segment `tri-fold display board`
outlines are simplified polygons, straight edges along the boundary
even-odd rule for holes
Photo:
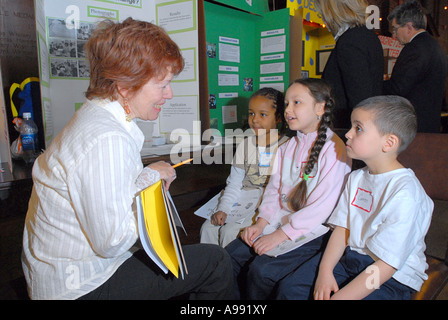
[[[224,134],[226,128],[234,129],[242,127],[247,118],[248,98],[260,87],[271,86],[283,91],[292,79],[299,77],[301,61],[301,21],[299,17],[290,17],[288,9],[269,12],[267,0],[240,0],[218,1],[194,0],[35,0],[37,39],[45,141],[47,147],[85,101],[85,93],[89,85],[90,68],[85,55],[84,45],[99,21],[106,19],[121,21],[129,17],[150,22],[162,26],[179,46],[185,59],[185,69],[172,83],[174,97],[165,104],[158,120],[154,121],[153,136],[165,135],[169,139],[171,132],[177,132],[183,143],[195,145],[201,144],[203,130],[216,127]]]
[[[272,87],[284,92],[291,80],[299,77],[301,65],[301,19],[290,17],[289,8],[270,12],[266,1],[222,1],[204,2],[204,9],[208,95],[209,127],[217,129],[225,136],[225,129],[232,129],[243,128],[248,117],[248,101],[252,94],[261,87]]]
[[[48,145],[61,130],[84,101],[89,82],[90,69],[85,54],[84,45],[99,21],[106,19],[122,21],[129,17],[140,20],[148,21],[163,27],[180,47],[185,61],[185,69],[172,83],[174,97],[166,103],[158,120],[154,122],[154,135],[168,134],[176,129],[189,138],[195,136],[200,137],[199,114],[198,40],[197,21],[197,0],[57,0],[35,0],[38,51],[42,99],[45,128],[45,139]]]

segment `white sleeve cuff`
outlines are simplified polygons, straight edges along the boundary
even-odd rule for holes
[[[160,173],[156,170],[152,169],[147,166],[142,171],[138,177],[136,181],[136,187],[137,187],[139,191],[144,189],[159,181],[160,179]]]

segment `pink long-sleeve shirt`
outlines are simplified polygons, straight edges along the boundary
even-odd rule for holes
[[[265,190],[262,203],[259,208],[258,218],[262,218],[268,221],[269,225],[265,228],[264,233],[269,233],[280,227],[292,241],[312,231],[327,220],[337,203],[351,169],[351,159],[347,157],[345,145],[341,139],[331,130],[327,128],[327,138],[307,182],[307,202],[305,207],[296,212],[292,211],[288,206],[287,201],[289,195],[292,190],[303,178],[303,168],[308,159],[310,150],[317,138],[317,131],[307,134],[299,133],[280,147],[274,165],[274,171]]]

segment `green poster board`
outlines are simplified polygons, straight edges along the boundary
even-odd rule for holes
[[[240,9],[249,12],[260,15],[263,15],[269,12],[269,6],[268,1],[264,0],[215,0],[215,2],[219,2],[224,4],[225,5]]]
[[[204,2],[205,27],[207,54],[207,67],[209,94],[210,128],[218,129],[224,136],[226,129],[246,129],[248,102],[252,94],[262,86],[275,86],[283,92],[289,82],[289,10],[287,9],[269,12],[259,15],[252,14],[210,2]],[[273,47],[273,50],[266,47]]]

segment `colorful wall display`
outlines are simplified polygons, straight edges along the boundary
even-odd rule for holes
[[[287,87],[290,81],[290,43],[291,37],[289,9],[285,9],[261,14],[254,14],[231,8],[231,4],[226,2],[227,6],[209,2],[204,2],[207,57],[207,64],[210,124],[210,129],[217,129],[224,136],[226,129],[244,129],[248,116],[248,101],[252,94],[261,87],[273,87],[283,92]],[[245,1],[239,2],[239,4],[249,7]],[[267,1],[256,1],[260,6],[263,2],[267,5]]]
[[[158,120],[154,121],[153,136],[168,135],[177,129],[180,135],[185,135],[196,144],[200,144],[199,107],[197,0],[56,0],[35,0],[36,20],[42,100],[45,128],[45,140],[48,145],[70,119],[76,110],[86,100],[84,95],[89,83],[89,66],[85,56],[84,45],[98,22],[105,19],[122,21],[128,17],[151,22],[163,27],[179,46],[185,59],[185,69],[172,83],[174,97],[165,104]]]
[[[288,0],[287,3],[291,15],[301,14],[303,18],[303,27],[302,38],[303,50],[302,73],[303,77],[319,78],[331,51],[335,45],[335,41],[333,35],[328,31],[320,14],[315,7],[313,0]]]

